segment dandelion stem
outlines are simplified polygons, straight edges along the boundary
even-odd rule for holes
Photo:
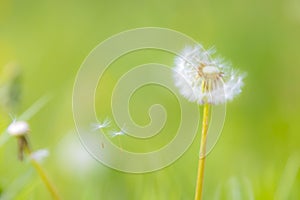
[[[200,155],[198,165],[198,171],[196,189],[195,196],[195,200],[201,200],[202,198],[203,190],[204,172],[205,163],[206,153],[206,147],[207,135],[209,120],[210,110],[210,106],[207,102],[206,104],[204,104],[203,112],[202,131],[200,149]]]
[[[32,158],[30,158],[31,164],[33,165],[33,166],[36,170],[42,180],[46,186],[48,190],[51,194],[54,200],[59,200],[61,199],[56,189],[52,183],[50,181],[46,173],[42,167],[37,161]],[[24,150],[25,153],[30,157],[31,153],[32,153],[29,147],[27,145],[26,148]]]

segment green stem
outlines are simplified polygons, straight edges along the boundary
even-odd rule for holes
[[[195,196],[195,200],[200,200],[202,199],[203,191],[204,171],[206,154],[206,147],[207,135],[208,127],[210,112],[210,106],[207,102],[204,106],[203,111],[202,131],[201,140],[200,151],[200,155],[198,165],[198,171],[196,189]]]
[[[38,162],[32,158],[30,158],[30,159],[31,163],[36,170],[42,180],[46,186],[48,190],[51,194],[54,200],[59,200],[61,199],[56,189],[52,183],[50,181],[44,170]],[[25,146],[24,152],[30,157],[31,153],[32,153],[29,147],[27,146]]]

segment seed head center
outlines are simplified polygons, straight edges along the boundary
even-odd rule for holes
[[[218,75],[220,72],[220,71],[217,67],[211,66],[205,66],[202,71],[203,71],[203,74],[210,76]]]

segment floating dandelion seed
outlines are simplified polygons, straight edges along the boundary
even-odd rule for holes
[[[111,121],[108,119],[106,119],[102,122],[92,124],[92,127],[93,131],[94,131],[105,128],[109,127],[111,125]]]
[[[125,124],[122,129],[119,131],[112,131],[111,130],[110,135],[112,138],[116,137],[118,138],[118,142],[121,149],[123,149],[121,142],[121,141],[120,137],[117,137],[118,136],[126,135],[126,133]]]
[[[204,50],[202,46],[198,45],[199,46],[185,48],[181,53],[175,60],[174,76],[175,84],[179,89],[181,94],[189,100],[189,101],[196,102],[201,105],[206,103],[211,104],[217,104],[224,103],[228,100],[232,100],[235,96],[239,94],[243,85],[244,74],[240,74],[235,70],[232,69],[229,64],[225,63],[222,59],[218,58],[214,59],[212,57],[215,53],[215,49]]]
[[[122,129],[118,131],[114,130],[110,132],[110,136],[113,137],[124,135],[125,135],[127,131],[125,125],[122,126],[124,127],[120,128]]]
[[[111,122],[107,117],[103,122],[92,124],[92,130],[94,131],[106,128],[110,126],[111,124]],[[102,136],[101,143],[101,147],[104,148],[104,142],[103,144],[104,139],[102,134],[100,135]]]
[[[115,136],[125,135],[125,132],[121,130],[122,131],[113,131],[110,133],[111,137],[117,137]]]

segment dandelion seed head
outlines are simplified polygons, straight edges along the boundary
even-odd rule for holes
[[[243,83],[244,74],[241,74],[231,68],[230,64],[226,63],[223,58],[212,58],[213,54],[217,51],[213,48],[206,50],[200,45],[199,46],[185,48],[175,60],[174,75],[175,84],[179,89],[180,93],[191,102],[196,102],[199,104],[209,103],[210,104],[220,104],[232,99],[241,92],[241,90]]]
[[[204,67],[202,71],[203,73],[204,74],[208,76],[212,76],[217,75],[221,72],[220,71],[217,67],[211,66],[208,66]]]
[[[7,131],[10,135],[17,136],[21,136],[27,134],[29,131],[29,126],[27,122],[23,121],[13,121],[9,126],[7,129]]]

